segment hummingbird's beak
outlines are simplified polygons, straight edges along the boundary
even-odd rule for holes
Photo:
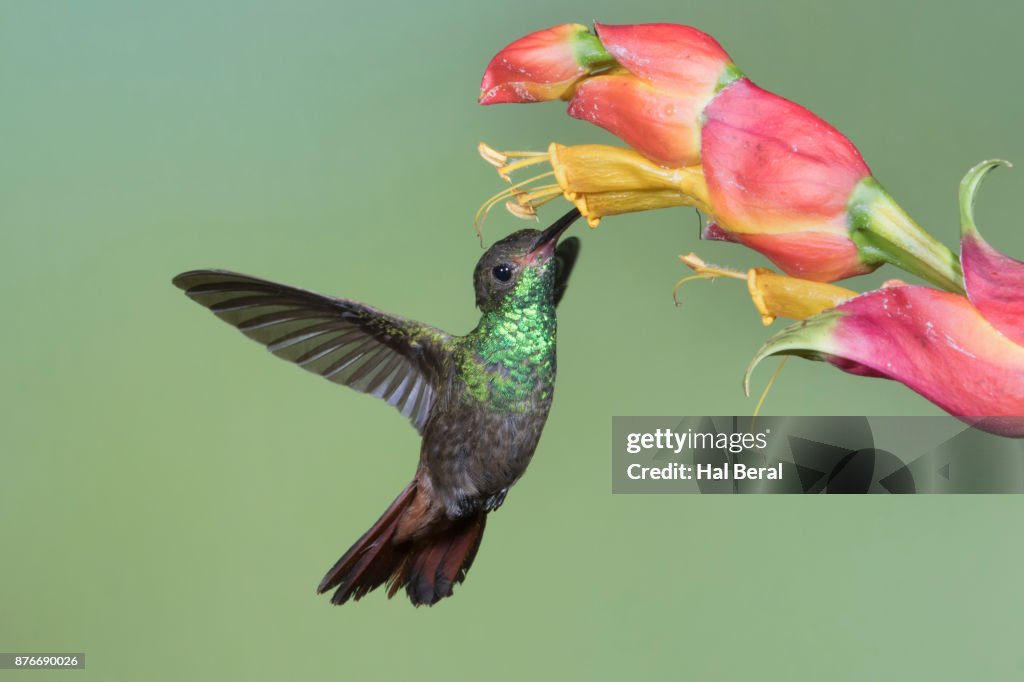
[[[577,208],[573,208],[542,232],[528,255],[529,260],[536,262],[548,260],[553,254],[559,238],[581,215]]]

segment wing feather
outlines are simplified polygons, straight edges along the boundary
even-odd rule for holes
[[[254,340],[263,344],[275,355],[329,380],[382,399],[394,407],[422,433],[447,364],[445,346],[448,335],[435,328],[383,312],[352,300],[330,297],[237,273],[217,270],[197,270],[180,274],[172,281],[195,301]]]

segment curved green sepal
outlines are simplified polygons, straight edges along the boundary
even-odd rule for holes
[[[743,380],[744,393],[749,397],[750,393],[750,378],[757,365],[766,358],[776,355],[794,355],[812,360],[824,360],[826,355],[835,355],[835,346],[832,332],[843,314],[840,310],[829,310],[822,313],[788,326],[769,338],[757,352],[746,370]]]
[[[961,230],[961,237],[977,232],[974,216],[974,204],[977,192],[984,177],[992,170],[1000,166],[1012,168],[1012,162],[1000,159],[990,159],[981,162],[968,171],[960,182],[959,195]]]

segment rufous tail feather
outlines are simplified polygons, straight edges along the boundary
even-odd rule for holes
[[[380,518],[329,570],[316,591],[321,594],[337,587],[331,601],[335,604],[345,604],[349,599],[357,600],[383,584],[388,583],[388,598],[393,597],[403,586],[413,605],[431,605],[453,594],[453,587],[464,580],[480,545],[486,521],[485,511],[451,522],[447,521],[440,527],[430,528],[416,539],[395,543],[396,533],[405,514],[409,512],[417,492],[417,485],[414,481],[395,500]]]

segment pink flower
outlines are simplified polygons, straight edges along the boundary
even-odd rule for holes
[[[597,124],[620,137],[650,159],[672,166],[681,166],[699,162],[699,119],[704,106],[714,95],[722,80],[728,81],[737,74],[730,58],[714,39],[694,28],[672,24],[621,26],[595,24],[597,37],[580,24],[567,24],[532,33],[508,45],[491,60],[482,78],[480,104],[521,103],[570,98],[569,115]]]
[[[876,182],[855,146],[840,132],[807,109],[763,89],[744,77],[721,46],[711,37],[695,28],[671,24],[616,26],[595,23],[596,37],[579,25],[566,25],[531,34],[509,45],[492,60],[483,77],[481,104],[569,99],[569,115],[592,122],[615,134],[648,159],[667,168],[702,167],[704,182],[689,203],[675,199],[663,205],[705,205],[712,221],[705,238],[733,241],[758,250],[788,274],[810,280],[831,281],[869,272],[888,261],[948,290],[962,291],[962,280],[954,254],[922,230]],[[661,207],[639,201],[635,210]]]
[[[950,413],[991,432],[1020,437],[1024,431],[1024,264],[997,252],[982,239],[975,226],[971,207],[981,177],[1002,162],[989,160],[970,170],[961,185],[962,231],[961,258],[968,295],[903,284],[885,287],[848,299],[832,309],[784,329],[766,342],[748,369],[747,376],[759,362],[770,355],[787,354],[826,361],[848,373],[897,380]]]
[[[509,44],[491,60],[482,79],[479,103],[484,104],[535,102],[561,98],[576,81],[589,73],[592,68],[610,60],[601,45],[585,26],[578,24],[565,24],[529,34]]]

